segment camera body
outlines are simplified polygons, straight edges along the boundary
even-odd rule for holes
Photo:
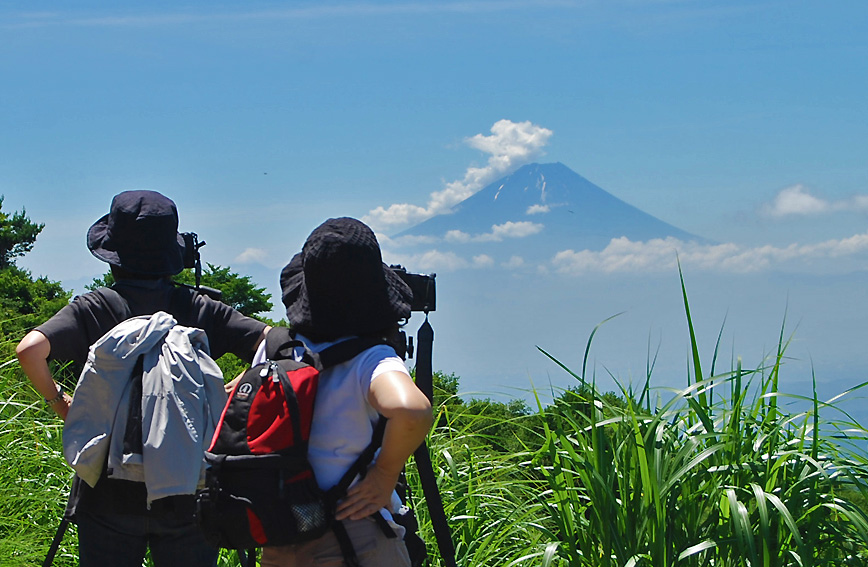
[[[420,274],[408,272],[403,266],[397,265],[391,265],[390,267],[410,288],[413,295],[413,299],[411,305],[411,311],[428,313],[436,310],[436,287],[435,282],[436,274]]]

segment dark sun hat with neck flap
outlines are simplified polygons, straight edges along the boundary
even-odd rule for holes
[[[121,192],[113,198],[109,212],[90,227],[87,236],[88,248],[96,258],[132,273],[153,276],[169,276],[181,272],[184,266],[184,239],[178,232],[179,219],[176,206],[172,200],[157,192],[144,190]]]
[[[412,297],[411,289],[395,272],[382,262],[381,252],[375,235],[367,225],[355,219],[344,217],[327,220],[314,230],[306,240],[302,249],[281,272],[282,300],[287,309],[287,316],[292,326],[321,340],[366,335],[385,330],[410,316]]]

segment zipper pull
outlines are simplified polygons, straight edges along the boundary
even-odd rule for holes
[[[271,377],[273,382],[278,383],[280,382],[280,375],[281,369],[279,365],[274,361],[270,361],[269,367],[271,372]]]

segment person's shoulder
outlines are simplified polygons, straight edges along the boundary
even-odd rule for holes
[[[71,301],[71,303],[85,301],[83,302],[92,301],[101,301],[105,294],[114,292],[113,288],[109,287],[98,287],[83,293],[75,295]]]
[[[186,290],[193,293],[190,299],[193,317],[198,326],[203,328],[207,327],[213,332],[220,333],[253,335],[255,340],[266,327],[266,323],[242,313],[233,307],[221,301],[208,296],[195,290]]]
[[[390,358],[399,358],[395,350],[391,345],[385,343],[382,343],[371,346],[361,353],[368,357],[377,359]]]
[[[178,286],[173,291],[175,300],[181,303],[192,305],[196,312],[200,314],[212,315],[224,312],[231,312],[235,311],[232,307],[224,303],[194,289],[184,286]]]
[[[387,344],[377,344],[365,350],[354,359],[354,363],[364,374],[373,375],[377,375],[385,371],[397,371],[408,373],[405,363],[397,354],[394,348]]]
[[[105,320],[110,311],[102,293],[95,290],[76,296],[66,305],[51,317],[35,328],[50,340],[55,343],[60,339],[66,342],[72,342],[86,336],[87,341],[91,339],[94,332],[94,326]],[[55,344],[53,350],[59,347]]]
[[[107,308],[107,298],[110,294],[115,293],[112,289],[103,287],[92,290],[82,294],[76,295],[64,309],[68,308],[72,310],[78,310],[83,309],[87,310],[102,309]]]

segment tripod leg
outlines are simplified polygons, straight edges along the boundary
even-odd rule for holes
[[[64,517],[61,521],[59,525],[48,552],[45,560],[43,563],[43,567],[50,567],[58,550],[70,522],[68,518]]]
[[[414,454],[415,460],[420,477],[426,504],[428,508],[436,538],[439,552],[446,567],[456,567],[455,550],[442,501],[436,481],[430,456],[427,446],[424,442]]]

